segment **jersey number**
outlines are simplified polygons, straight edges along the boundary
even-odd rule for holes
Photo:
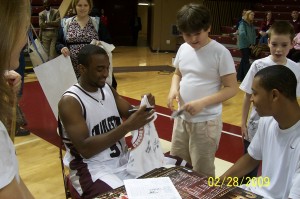
[[[120,156],[121,153],[119,148],[118,148],[116,144],[115,144],[110,147],[110,148],[112,152],[111,154],[110,152],[110,157],[112,158]]]

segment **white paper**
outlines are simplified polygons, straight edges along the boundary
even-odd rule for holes
[[[134,179],[124,180],[125,188],[129,199],[142,199],[140,198],[147,199],[182,199],[169,177],[160,177],[158,178]]]
[[[57,120],[58,118],[58,103],[62,95],[66,90],[77,82],[77,80],[71,61],[69,56],[65,57],[62,55],[58,56],[58,57],[38,66],[33,68],[36,75],[44,93],[51,108]]]

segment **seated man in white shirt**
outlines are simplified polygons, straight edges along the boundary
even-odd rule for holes
[[[241,177],[248,173],[260,164],[262,160],[262,176],[259,178],[262,182],[255,182],[254,179],[242,187],[267,198],[300,198],[300,108],[296,96],[297,79],[292,71],[287,67],[280,65],[274,65],[260,70],[255,76],[252,86],[253,93],[251,99],[256,108],[257,113],[261,116],[257,132],[252,141],[248,149],[248,153],[242,157],[228,170],[221,176],[221,180],[231,177]]]

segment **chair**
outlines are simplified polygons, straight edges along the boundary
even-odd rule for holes
[[[61,163],[62,173],[64,185],[66,199],[70,199],[68,198],[75,199],[81,199],[80,195],[79,194],[75,188],[73,186],[70,179],[68,174],[66,173],[64,164],[63,163],[63,156],[62,151],[65,149],[63,141],[62,132],[62,128],[61,123],[58,117],[58,133],[61,139],[61,144],[59,148],[59,155]]]

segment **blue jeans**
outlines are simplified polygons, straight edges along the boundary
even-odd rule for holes
[[[259,44],[268,44],[268,34],[264,35],[266,36],[261,36],[259,40]]]

